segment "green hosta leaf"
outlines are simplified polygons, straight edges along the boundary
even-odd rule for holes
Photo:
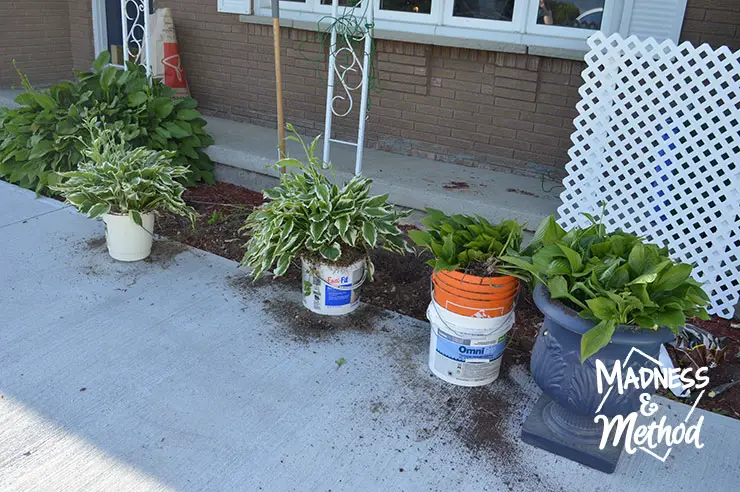
[[[653,319],[655,323],[660,326],[665,326],[671,328],[676,328],[685,325],[685,316],[679,308],[674,310],[669,310],[656,313]]]
[[[30,159],[37,159],[43,157],[54,149],[54,144],[49,140],[39,140],[33,147],[28,157]]]
[[[343,236],[345,235],[349,227],[349,224],[350,220],[345,215],[344,217],[340,217],[336,219],[335,224],[340,235]]]
[[[613,320],[603,320],[584,334],[581,339],[581,361],[582,363],[591,356],[595,354],[609,343],[614,332],[616,324]]]
[[[110,62],[110,55],[108,51],[103,51],[95,60],[92,65],[93,69],[97,72],[101,72]]]
[[[551,279],[547,282],[547,286],[550,293],[551,297],[555,299],[560,299],[569,298],[570,295],[566,279],[561,276],[556,276]]]
[[[103,70],[102,74],[100,77],[100,85],[104,90],[108,90],[115,79],[116,75],[117,75],[118,69],[114,67],[109,66]]]
[[[644,273],[646,268],[647,254],[646,249],[644,245],[640,243],[634,245],[629,255],[628,262],[629,266],[635,274],[639,276]]]
[[[154,100],[152,104],[152,108],[157,116],[160,118],[165,118],[173,111],[174,105],[173,101],[168,98],[159,98]]]
[[[337,260],[341,255],[341,247],[336,241],[330,245],[325,245],[320,248],[320,254],[326,259],[333,262]]]
[[[362,233],[364,241],[371,247],[375,247],[377,240],[377,231],[375,225],[371,222],[367,221],[363,223],[362,229]]]
[[[664,270],[661,274],[659,280],[653,285],[654,291],[669,291],[674,289],[685,283],[685,282],[689,277],[692,270],[692,266],[687,264],[676,264]]]
[[[549,216],[540,223],[534,234],[533,242],[537,243],[541,243],[545,245],[553,244],[553,243],[561,238],[566,232],[558,225],[553,216]]]
[[[200,117],[200,113],[196,110],[192,109],[179,109],[177,112],[177,118],[183,120],[189,121]]]
[[[129,211],[129,213],[130,218],[138,225],[141,226],[143,225],[142,218],[140,212],[133,210]]]
[[[291,262],[292,256],[291,254],[285,253],[280,256],[277,262],[276,268],[273,273],[276,276],[282,276],[286,272],[289,267]]]
[[[275,163],[275,167],[281,168],[296,167],[302,167],[303,165],[299,160],[292,158],[284,158],[279,160]]]
[[[429,246],[432,241],[432,236],[428,232],[416,229],[408,231],[410,237],[416,245],[421,246]]]
[[[363,210],[363,214],[366,216],[374,218],[386,217],[387,213],[384,209],[377,207],[368,207]]]
[[[128,96],[128,102],[129,106],[134,107],[139,106],[147,102],[148,98],[147,94],[143,91],[139,91],[132,94]]]
[[[310,230],[311,238],[316,242],[320,242],[322,236],[326,231],[329,225],[328,222],[323,221],[321,222],[312,222],[310,226]]]
[[[95,218],[105,214],[110,211],[110,205],[107,203],[97,203],[88,209],[87,213],[89,218]]]
[[[571,271],[569,263],[563,258],[555,258],[549,263],[547,271],[547,275],[561,275],[570,273]]]
[[[573,273],[579,272],[582,268],[582,260],[581,255],[572,249],[562,244],[558,244],[558,246],[565,256],[569,263]]]
[[[586,302],[589,308],[598,319],[605,320],[611,319],[617,317],[617,305],[613,300],[603,297],[597,297],[599,298],[589,299]]]

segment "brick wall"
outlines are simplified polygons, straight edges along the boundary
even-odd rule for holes
[[[27,74],[34,85],[46,85],[71,76],[72,56],[69,40],[69,18],[67,2],[56,0],[2,0],[0,4],[0,18],[2,24],[0,28],[0,87],[19,86],[19,79],[11,61],[15,59],[18,69]]]
[[[681,40],[687,40],[696,45],[707,43],[713,46],[727,45],[733,51],[740,50],[740,0],[688,0],[686,13],[682,31]]]
[[[91,65],[94,58],[93,29],[92,31],[92,0],[68,0],[69,10],[70,44],[72,57],[72,68],[75,70],[90,70]]]

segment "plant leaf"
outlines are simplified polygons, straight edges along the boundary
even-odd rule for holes
[[[584,334],[581,339],[581,363],[584,363],[586,359],[595,354],[602,348],[606,346],[610,341],[615,329],[615,322],[612,320],[603,320],[596,325]]]

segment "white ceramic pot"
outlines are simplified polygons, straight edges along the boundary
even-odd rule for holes
[[[142,214],[142,226],[136,224],[128,215],[112,214],[104,214],[103,219],[106,225],[105,233],[108,250],[111,257],[120,261],[130,262],[141,260],[148,257],[151,252],[153,240],[154,217],[153,213]]]

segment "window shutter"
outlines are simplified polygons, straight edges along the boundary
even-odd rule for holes
[[[226,13],[247,14],[252,14],[252,0],[218,0],[218,11]]]
[[[641,38],[655,37],[660,42],[669,39],[678,44],[686,8],[687,0],[631,0],[627,0],[625,7],[625,14],[630,17],[626,20],[626,35],[636,35]],[[630,2],[633,7],[628,11]]]

